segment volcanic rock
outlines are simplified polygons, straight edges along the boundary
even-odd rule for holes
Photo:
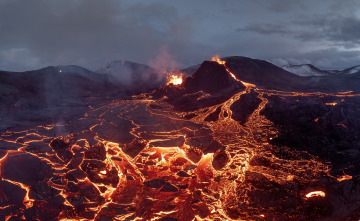
[[[145,180],[144,185],[148,187],[157,189],[161,187],[166,184],[165,180],[159,179],[151,179],[153,180],[146,181]]]
[[[227,155],[225,151],[219,151],[215,153],[213,158],[212,165],[216,170],[220,170],[225,167],[229,160],[229,156]]]
[[[219,115],[221,110],[221,106],[220,105],[217,109],[216,107],[216,110],[207,116],[204,120],[205,121],[210,121],[208,122],[212,121],[215,121],[219,119]]]
[[[179,176],[184,177],[190,177],[190,175],[184,171],[180,171],[176,174]]]
[[[0,205],[1,207],[6,205],[9,203],[13,204],[17,204],[19,205],[23,203],[23,200],[26,194],[26,191],[20,187],[12,183],[5,181],[0,181]]]
[[[53,198],[60,193],[60,191],[55,189],[56,188],[49,187],[47,183],[45,182],[39,182],[37,183],[31,187],[29,194],[30,198],[44,200],[48,201],[49,198]]]
[[[19,154],[21,155],[8,156],[4,162],[2,162],[2,169],[3,171],[2,176],[3,178],[11,180],[22,183],[29,186],[33,186],[38,182],[43,180],[48,179],[52,176],[52,169],[50,165],[38,158],[30,154]]]
[[[97,143],[97,144],[93,146],[88,150],[85,153],[85,158],[90,159],[95,159],[100,160],[102,161],[106,159],[106,152],[104,144],[100,142]]]
[[[190,148],[186,150],[186,154],[189,159],[193,162],[196,163],[200,161],[202,155],[202,151],[198,149],[194,148]]]
[[[71,147],[69,141],[64,139],[60,139],[58,138],[51,141],[50,146],[57,152],[57,156],[62,160],[66,162],[68,162],[72,159],[73,155],[73,154],[70,150]]]
[[[57,138],[53,140],[52,140],[50,144],[51,147],[56,151],[61,151],[67,149],[71,148],[70,147],[70,145],[69,140]]]
[[[228,67],[237,78],[248,83],[252,83],[259,87],[263,88],[290,91],[304,90],[308,89],[307,80],[302,77],[296,75],[292,73],[286,71],[266,61],[237,56],[230,57],[224,58]]]
[[[167,181],[163,187],[162,187],[160,191],[163,192],[177,192],[178,190],[178,188],[172,184],[168,182]]]
[[[226,70],[224,66],[214,61],[204,61],[201,65],[197,71],[190,77],[186,78],[184,85],[186,91],[189,92],[203,91],[207,93],[214,94],[226,89],[231,88],[236,88],[240,90],[244,90],[245,86],[233,79],[230,75]]]
[[[121,143],[126,143],[130,142],[134,139],[133,135],[129,133],[134,126],[131,122],[124,120],[121,124],[117,125],[112,124],[107,122],[103,122],[102,124],[96,125],[93,129],[93,131],[97,133],[101,138],[114,142]]]
[[[145,140],[138,139],[134,139],[131,143],[127,144],[123,151],[130,156],[133,157],[137,156],[140,151],[144,149],[147,144],[147,141]]]
[[[233,113],[232,118],[235,120],[239,121],[240,124],[243,124],[247,122],[248,118],[258,107],[262,100],[258,98],[258,93],[257,93],[253,91],[252,92],[241,95],[239,100],[238,100],[231,105],[230,109],[231,109]]]
[[[194,207],[195,212],[202,218],[206,218],[210,213],[210,211],[208,207],[205,202],[202,202],[195,204]]]
[[[345,169],[346,173],[350,175],[357,174],[360,170],[360,165],[354,162],[356,161],[353,154],[357,152],[360,148],[356,141],[360,136],[360,127],[357,121],[348,121],[345,119],[360,119],[359,112],[352,111],[360,107],[358,98],[344,98],[347,102],[346,107],[340,104],[333,106],[326,105],[328,101],[311,96],[303,97],[289,97],[285,99],[276,96],[272,96],[267,98],[269,102],[261,113],[277,125],[280,131],[279,136],[271,140],[271,143],[279,147],[286,146],[302,151],[306,151],[328,161],[332,162],[334,174],[341,173]],[[353,167],[349,168],[350,163]],[[347,115],[343,115],[346,111]]]
[[[166,96],[167,97],[166,101],[175,106],[176,110],[189,111],[218,104],[228,99],[237,92],[244,90],[246,88],[242,83],[231,77],[224,66],[214,61],[205,61],[193,75],[185,79],[182,85],[174,86],[167,86],[159,89],[152,94],[155,99]]]
[[[185,140],[183,136],[179,136],[181,137],[176,138],[163,141],[159,141],[153,142],[150,143],[151,146],[162,147],[180,147],[184,144]]]

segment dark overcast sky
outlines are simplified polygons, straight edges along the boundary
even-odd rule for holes
[[[112,0],[0,0],[0,70],[21,71],[40,68],[45,66],[75,64],[94,70],[112,60],[124,59],[146,64],[167,63],[170,56],[181,68],[199,63],[215,54],[223,56],[238,55],[267,60],[278,65],[307,63],[311,63],[319,68],[340,69],[360,64],[360,0],[249,0],[245,1],[237,0],[178,0],[130,0],[126,1]]]

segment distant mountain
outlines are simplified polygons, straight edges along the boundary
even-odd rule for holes
[[[94,72],[108,75],[112,76],[116,80],[120,82],[125,85],[130,86],[138,87],[143,86],[154,88],[158,87],[165,82],[165,75],[154,69],[148,66],[141,64],[124,60],[116,60],[106,64],[105,66],[101,67]]]
[[[299,76],[305,76],[303,77],[310,76],[327,76],[333,74],[339,74],[350,75],[359,74],[360,72],[360,65],[355,66],[339,71],[341,70],[321,70],[310,64],[302,64],[298,65],[286,65],[282,67],[285,70]]]
[[[3,100],[8,100],[16,103],[17,98],[26,98],[30,96],[38,99],[42,99],[45,102],[55,102],[60,99],[73,97],[85,97],[95,95],[97,94],[106,96],[107,95],[111,95],[117,93],[118,85],[114,85],[107,76],[99,74],[78,66],[70,65],[72,66],[51,66],[37,70],[22,72],[10,72],[0,71],[0,82],[3,87],[12,87],[11,94],[8,94],[8,97],[1,96]],[[9,93],[9,91],[5,90],[1,93]],[[13,99],[9,99],[9,96],[13,97]],[[36,104],[40,104],[44,102],[39,102]],[[108,90],[104,90],[104,88],[108,88]]]
[[[89,108],[88,99],[105,101],[110,99],[128,97],[132,95],[150,91],[159,87],[161,82],[158,80],[158,76],[151,68],[128,62],[124,65],[131,71],[131,81],[127,83],[121,76],[124,72],[114,75],[111,73],[97,73],[81,67],[73,65],[61,66],[50,66],[37,70],[22,72],[16,72],[0,71],[0,120],[7,120],[1,123],[0,128],[5,128],[25,123],[29,119],[34,122],[46,120],[56,122],[61,118],[71,119],[75,115],[82,113]],[[21,120],[15,122],[11,119]],[[93,102],[94,105],[101,102]],[[115,66],[109,65],[110,69]]]
[[[317,91],[328,92],[351,91],[359,92],[360,78],[360,65],[340,71],[336,70],[321,70],[309,64],[285,66],[284,68],[278,67],[266,61],[239,56],[223,57],[222,60],[226,61],[226,65],[233,74],[240,80],[245,82],[254,84],[260,88],[285,91],[313,92]],[[182,70],[191,70],[190,75],[193,71],[193,69],[201,65],[196,65]],[[193,75],[198,71],[197,69]]]
[[[56,123],[68,120],[82,113],[89,108],[87,99],[100,99],[104,101],[112,97],[121,97],[125,95],[124,88],[119,84],[112,81],[108,76],[96,73],[81,67],[71,65],[69,66],[51,66],[37,70],[22,72],[12,72],[0,71],[0,117],[1,123],[0,128],[5,128],[29,124],[34,124],[46,121]]]
[[[339,74],[342,72],[338,70],[325,70],[331,74]]]
[[[358,66],[355,66],[345,69],[344,70],[339,73],[341,74],[359,74],[360,72],[360,65],[356,65]]]
[[[238,82],[230,76],[224,67],[216,62],[212,61],[204,61],[194,74],[186,79],[183,85],[184,85],[185,89],[190,92],[201,91],[212,94],[218,93],[229,88],[234,88],[241,85],[242,89],[245,89],[244,85]]]
[[[282,67],[283,69],[287,71],[295,74],[299,76],[325,76],[330,74],[329,72],[321,70],[310,64],[302,64],[298,65],[287,65]]]

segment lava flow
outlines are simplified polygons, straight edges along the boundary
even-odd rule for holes
[[[230,70],[226,65],[226,61],[220,59],[219,55],[216,55],[212,57],[211,61],[214,61],[221,65],[223,65],[226,70],[230,75],[232,78],[239,82],[240,82],[248,88],[255,87],[255,85],[253,84],[247,83],[238,79],[237,78]]]
[[[169,75],[167,84],[156,91],[129,99],[106,101],[94,108],[92,99],[86,100],[91,108],[82,116],[77,116],[63,124],[47,124],[19,129],[8,129],[0,134],[1,149],[0,154],[0,216],[7,220],[184,220],[351,220],[360,214],[360,189],[356,184],[359,178],[357,161],[356,139],[359,135],[359,93],[340,93],[281,91],[262,88],[253,83],[244,82],[225,60],[215,57],[210,61],[206,61],[192,77],[185,79],[181,73]],[[213,90],[209,89],[201,77],[216,76],[223,81],[215,83],[223,86]]]
[[[322,191],[314,191],[312,192],[311,192],[307,194],[306,195],[307,198],[316,197],[325,197],[325,193]]]

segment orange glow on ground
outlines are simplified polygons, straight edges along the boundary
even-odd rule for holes
[[[352,179],[352,176],[348,175],[347,176],[346,174],[342,176],[336,179],[340,182],[342,182],[343,181]]]
[[[325,197],[325,193],[322,191],[314,191],[312,192],[311,192],[307,194],[306,195],[307,198],[316,197]]]
[[[330,106],[334,106],[338,104],[336,102],[332,102],[330,103],[326,103],[326,105]]]

